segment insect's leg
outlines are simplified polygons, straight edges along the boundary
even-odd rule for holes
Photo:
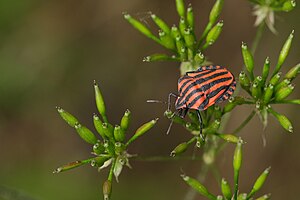
[[[204,142],[205,140],[205,138],[202,132],[203,128],[203,121],[199,110],[196,110],[199,122],[200,126],[200,136],[202,141]]]
[[[168,97],[168,109],[166,110],[170,110],[171,106],[171,97],[179,98],[178,97],[178,95],[174,93],[170,93]]]

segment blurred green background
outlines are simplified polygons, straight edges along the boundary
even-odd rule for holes
[[[55,109],[56,104],[76,115],[82,123],[92,128],[92,113],[96,111],[93,94],[93,79],[97,80],[102,90],[107,105],[109,121],[118,123],[125,109],[129,108],[133,114],[133,122],[130,130],[134,131],[140,124],[153,118],[160,117],[158,125],[131,147],[130,153],[138,153],[142,156],[167,156],[175,145],[190,137],[181,126],[174,125],[170,135],[165,134],[169,121],[163,117],[164,105],[146,103],[147,99],[166,99],[169,92],[176,91],[179,72],[177,63],[143,63],[142,58],[147,55],[163,51],[160,47],[136,31],[123,19],[122,12],[127,11],[136,17],[147,22],[150,28],[156,31],[156,27],[150,22],[148,10],[165,19],[170,24],[177,23],[178,17],[176,13],[174,0],[163,1],[155,0],[100,1],[92,0],[0,0],[0,180],[0,190],[16,191],[37,200],[63,200],[102,199],[102,183],[108,172],[100,173],[88,166],[57,175],[52,174],[53,169],[62,164],[90,156],[90,146],[84,143],[69,126],[61,120]],[[275,107],[294,121],[294,134],[287,134],[272,117],[264,133],[261,124],[256,116],[242,132],[242,136],[247,143],[244,147],[244,159],[241,175],[241,191],[248,191],[258,175],[268,166],[273,167],[261,194],[272,193],[272,199],[298,199],[300,162],[299,158],[300,144],[299,106],[293,105]],[[183,199],[189,189],[180,177],[181,169],[191,176],[196,176],[201,167],[200,161],[186,161],[150,162],[132,161],[133,170],[125,169],[120,177],[120,183],[113,185],[113,199],[141,199],[148,200]],[[240,48],[242,40],[250,45],[255,35],[254,19],[251,5],[245,1],[226,1],[221,18],[225,23],[224,30],[215,45],[205,53],[214,63],[226,66],[237,76],[243,65]],[[293,12],[280,14],[276,19],[277,36],[266,30],[256,54],[256,64],[261,67],[266,56],[270,56],[274,64],[281,47],[291,30],[295,29],[295,36],[291,52],[285,64],[284,72],[300,60],[300,23],[299,5]],[[202,0],[191,0],[196,14],[197,31],[203,30],[210,10],[214,1]],[[225,151],[218,156],[218,164],[222,175],[232,183],[232,158],[234,145],[228,145]],[[235,110],[226,131],[232,130],[251,112],[251,107],[244,106]],[[220,193],[219,188],[210,172],[205,183],[210,190]],[[300,98],[300,88],[296,87],[293,98]],[[263,146],[262,137],[266,137],[267,145]],[[11,194],[13,199],[17,199],[17,194]],[[203,199],[198,194],[195,199]],[[257,73],[261,70],[256,66]]]

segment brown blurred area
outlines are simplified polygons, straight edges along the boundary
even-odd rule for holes
[[[142,138],[131,146],[130,153],[137,153],[142,156],[167,156],[174,146],[190,137],[181,126],[174,125],[170,135],[164,135],[169,122],[163,115],[165,105],[145,103],[147,99],[166,99],[169,92],[176,91],[179,73],[178,64],[169,62],[147,63],[142,62],[143,57],[153,53],[164,52],[162,48],[136,31],[123,19],[122,12],[126,11],[136,17],[145,21],[153,31],[158,31],[149,18],[149,10],[165,19],[169,24],[178,23],[174,0],[162,1],[131,0],[126,1],[36,0],[1,0],[0,5],[0,177],[0,185],[16,190],[40,200],[65,199],[101,199],[101,185],[108,172],[100,173],[88,166],[57,175],[52,175],[52,170],[61,164],[90,156],[90,146],[84,143],[68,125],[62,121],[55,110],[55,106],[59,105],[79,118],[82,123],[92,128],[92,115],[96,110],[93,93],[93,80],[97,80],[105,97],[110,122],[118,123],[125,109],[129,108],[133,114],[133,122],[130,128],[132,132],[141,124],[153,118],[160,117],[158,125]],[[287,134],[274,119],[270,118],[268,126],[264,133],[258,117],[254,118],[240,134],[247,143],[244,147],[244,160],[240,177],[242,191],[248,192],[256,178],[267,166],[272,166],[271,173],[260,194],[272,193],[272,199],[298,199],[300,161],[299,154],[300,127],[299,123],[299,107],[295,105],[275,106],[281,112],[287,115],[294,122],[294,134]],[[160,199],[183,199],[189,189],[180,178],[181,169],[190,176],[196,176],[201,168],[201,161],[178,161],[150,162],[132,161],[133,170],[125,169],[120,178],[120,182],[113,185],[113,199]],[[224,21],[224,29],[219,39],[214,46],[210,47],[206,54],[214,63],[226,66],[237,76],[243,65],[240,48],[242,41],[251,44],[255,34],[254,19],[250,4],[246,1],[226,1],[221,17]],[[295,36],[290,55],[284,65],[283,72],[300,61],[299,51],[300,13],[299,5],[293,12],[280,14],[276,20],[277,36],[266,30],[255,56],[257,66],[262,66],[266,56],[270,56],[271,63],[275,63],[281,47],[291,30],[295,29]],[[204,0],[200,1],[191,0],[196,17],[198,35],[204,27],[213,1]],[[225,151],[217,157],[221,175],[232,183],[232,166],[233,145],[228,145]],[[234,111],[226,131],[229,132],[239,125],[251,111],[251,107],[243,106]],[[219,187],[210,171],[204,185],[214,192],[220,193]],[[300,98],[298,86],[291,98]],[[267,145],[263,146],[262,137],[266,137]],[[256,66],[257,74],[261,70]],[[198,195],[195,199],[204,199]]]

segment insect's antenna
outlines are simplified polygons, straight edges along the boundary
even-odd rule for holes
[[[173,124],[174,120],[173,120],[176,115],[175,111],[170,118],[171,118],[171,121],[167,130],[166,134],[168,135],[170,131]]]
[[[166,104],[168,103],[163,101],[157,100],[150,100],[152,99],[148,100],[145,102],[150,103],[161,103]]]

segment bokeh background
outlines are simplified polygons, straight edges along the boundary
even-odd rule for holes
[[[0,189],[3,195],[4,189],[12,199],[25,199],[17,196],[27,196],[37,200],[63,200],[102,199],[102,183],[108,172],[100,173],[88,166],[56,175],[52,174],[53,169],[62,164],[89,156],[90,146],[84,143],[70,127],[61,120],[55,109],[56,104],[61,106],[79,118],[82,123],[92,128],[92,113],[96,111],[93,94],[93,80],[97,80],[102,90],[107,105],[109,121],[118,123],[125,109],[129,108],[133,114],[133,121],[130,130],[134,131],[139,125],[155,117],[161,117],[158,125],[131,147],[130,152],[145,156],[167,156],[175,145],[190,137],[181,126],[174,125],[170,135],[165,134],[169,121],[163,117],[165,105],[145,103],[147,99],[166,99],[169,92],[176,91],[176,85],[179,74],[178,64],[169,62],[151,63],[142,62],[143,57],[152,53],[165,52],[159,46],[143,36],[135,30],[123,19],[122,12],[127,11],[136,17],[147,22],[150,29],[157,30],[149,18],[149,10],[172,24],[178,21],[174,0],[161,1],[131,0],[100,1],[96,0],[0,0]],[[248,191],[256,178],[266,167],[272,166],[271,173],[260,194],[272,193],[273,199],[298,199],[300,162],[299,157],[300,126],[299,121],[299,107],[295,105],[275,107],[294,121],[294,134],[287,134],[274,119],[270,118],[267,129],[263,132],[260,120],[256,116],[240,134],[248,142],[244,147],[244,159],[240,179],[242,191]],[[180,178],[181,169],[191,176],[196,176],[201,168],[201,161],[172,161],[150,162],[132,161],[133,170],[125,169],[121,175],[119,184],[113,184],[113,199],[155,199],[159,200],[174,199],[183,199],[190,189]],[[255,35],[254,19],[251,5],[245,1],[226,1],[221,17],[225,23],[224,29],[217,43],[206,52],[209,59],[221,65],[227,66],[237,76],[243,65],[240,48],[242,40],[250,45]],[[295,36],[291,52],[283,68],[283,72],[300,61],[300,36],[300,6],[293,12],[280,14],[276,19],[277,36],[266,30],[255,56],[257,73],[263,64],[265,57],[269,55],[274,64],[283,43],[292,29],[295,29]],[[195,10],[198,34],[203,29],[214,1],[202,0],[190,0]],[[217,157],[221,174],[232,183],[232,158],[234,145],[228,145],[225,151]],[[234,111],[226,131],[233,130],[251,111],[250,107],[244,106]],[[220,193],[219,188],[210,171],[205,182],[210,190]],[[300,88],[296,87],[293,98],[300,98]],[[267,145],[263,146],[262,137],[266,137]],[[195,199],[203,199],[198,194]]]

